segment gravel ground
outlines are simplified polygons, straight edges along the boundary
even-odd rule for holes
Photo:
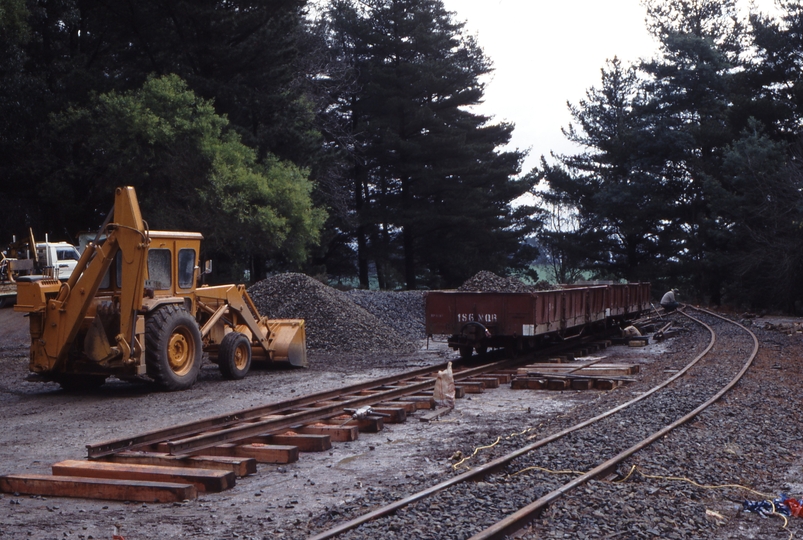
[[[611,400],[630,398],[691,356],[700,346],[691,330],[673,339],[643,348],[613,347],[605,352],[608,361],[638,362],[642,367],[638,382],[608,392],[488,391],[482,396],[458,400],[456,410],[434,423],[420,423],[414,416],[404,424],[389,425],[380,434],[361,434],[359,441],[336,445],[330,452],[303,455],[298,463],[282,466],[262,465],[255,476],[241,479],[231,491],[176,505],[148,505],[7,495],[0,495],[0,538],[110,538],[115,525],[128,540],[158,539],[304,538],[325,527],[451,477],[454,453],[466,455],[503,437],[494,448],[479,451],[469,465],[484,462],[520,443],[519,432],[543,433],[592,414]],[[257,370],[241,381],[223,381],[212,365],[205,366],[198,384],[186,393],[154,393],[146,386],[112,381],[91,395],[66,394],[54,384],[22,382],[27,372],[27,335],[24,318],[8,309],[0,310],[0,405],[5,423],[0,433],[0,473],[48,473],[51,463],[85,456],[84,445],[363,381],[424,365],[439,363],[456,355],[440,348],[404,350],[404,343],[416,345],[415,327],[399,331],[387,344],[371,342],[363,349],[335,339],[349,329],[326,323],[327,318],[360,317],[387,328],[401,308],[365,309],[394,300],[397,293],[354,292],[333,294],[322,288],[329,305],[341,309],[326,316],[327,302],[320,310],[330,343],[311,347],[309,370]],[[803,497],[803,468],[801,464],[801,424],[795,412],[800,396],[803,334],[758,330],[763,345],[755,365],[737,388],[689,426],[640,453],[632,462],[649,474],[681,474],[704,484],[741,483],[764,493]],[[593,482],[552,507],[535,526],[536,536],[556,538],[659,538],[675,520],[681,538],[788,538],[790,530],[800,535],[799,518],[790,518],[788,530],[781,530],[782,521],[740,511],[740,503],[751,494],[701,488],[685,483],[634,476],[616,493]],[[443,504],[448,507],[470,506],[474,492],[470,491]],[[668,452],[675,456],[674,469],[657,469]],[[303,291],[317,286],[305,279],[295,283]],[[266,309],[271,317],[299,316]],[[313,316],[308,323],[308,336],[314,332]],[[768,321],[754,321],[759,329]],[[434,537],[428,529],[420,537]],[[454,529],[446,520],[439,526]],[[353,312],[346,300],[360,309]]]
[[[800,457],[791,441],[800,440],[800,425],[779,423],[772,413],[774,403],[765,399],[767,391],[756,392],[755,384],[766,387],[764,355],[734,393],[694,420],[633,457],[620,468],[620,482],[595,480],[553,503],[523,538],[791,538],[803,529],[794,517],[784,531],[782,518],[765,519],[742,510],[744,499],[763,499],[752,488],[771,498],[782,493],[799,499],[801,491]],[[600,429],[580,432],[517,460],[502,474],[491,476],[484,481],[457,486],[344,535],[351,540],[381,537],[434,539],[466,538],[571,479],[572,475],[529,471],[521,476],[515,474],[535,466],[555,471],[583,471],[630,446],[631,433],[646,433],[687,413],[707,398],[707,382],[720,386],[736,374],[753,342],[708,319],[723,334],[714,350],[718,364],[709,362],[694,368],[665,394],[658,394],[600,423]],[[672,348],[652,358],[643,380],[625,390],[601,395],[599,400],[574,409],[571,414],[549,419],[541,428],[543,436],[641,393],[646,387],[675,370],[707,345],[708,336],[692,329],[682,337],[684,348]],[[484,455],[485,460],[523,444],[525,435],[510,437]],[[361,505],[369,507],[382,503],[369,496]],[[751,396],[743,406],[734,398]],[[791,397],[785,392],[774,391],[780,397]],[[773,342],[775,335],[762,335]],[[776,362],[771,369],[784,369]]]

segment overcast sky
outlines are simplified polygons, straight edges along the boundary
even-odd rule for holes
[[[627,65],[657,53],[657,44],[646,30],[644,9],[637,0],[443,0],[446,8],[456,14],[456,20],[466,22],[467,31],[477,35],[479,44],[493,62],[496,71],[487,82],[485,100],[478,112],[515,124],[512,147],[531,151],[522,170],[526,172],[539,163],[541,154],[574,152],[574,148],[562,137],[561,128],[569,125],[570,119],[566,105],[567,100],[575,103],[582,99],[587,89],[600,84],[600,70],[607,60],[617,56]],[[758,0],[758,4],[764,12],[771,7],[774,0]]]

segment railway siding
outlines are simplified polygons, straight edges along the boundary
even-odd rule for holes
[[[706,400],[715,399],[715,394],[744,370],[749,351],[754,349],[753,337],[718,319],[710,318],[709,323],[719,330],[719,342],[710,341],[710,352],[698,362],[672,377],[673,382],[663,390],[644,394],[644,398],[584,429],[574,431],[550,444],[531,449],[506,462],[503,471],[482,475],[482,482],[461,482],[437,491],[431,496],[400,508],[388,516],[365,524],[354,530],[339,529],[343,538],[362,538],[377,534],[381,530],[393,531],[389,537],[452,538],[501,538],[524,527],[544,510],[538,503],[556,500],[579,484],[580,480],[566,482],[566,476],[582,479],[585,472],[594,469],[599,477],[604,473],[610,480],[617,463],[604,461],[615,456],[625,457],[643,446],[639,441],[674,421],[686,421]],[[689,532],[678,536],[676,519],[648,523],[645,530],[637,529],[619,531],[614,527],[615,534],[637,533],[672,538],[698,538]],[[532,537],[549,537],[553,531],[541,529],[536,521]],[[471,508],[466,515],[449,502],[469,501],[458,508]],[[598,492],[613,484],[609,481],[594,483]],[[582,534],[589,529],[581,524],[571,531],[575,534]],[[599,518],[615,521],[616,517],[599,513]],[[616,498],[616,487],[612,487],[607,496]],[[694,534],[705,536],[705,530],[697,527]],[[321,533],[315,539],[330,538],[329,533]],[[663,436],[663,430],[652,438]],[[562,515],[570,515],[568,508]],[[655,509],[645,509],[648,514]]]

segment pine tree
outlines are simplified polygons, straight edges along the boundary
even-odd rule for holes
[[[349,121],[355,144],[351,150],[361,284],[368,286],[367,260],[374,259],[381,287],[401,282],[408,288],[416,288],[421,278],[430,286],[454,286],[482,268],[499,272],[522,263],[527,256],[518,257],[523,236],[530,230],[525,213],[512,210],[510,203],[529,189],[531,179],[517,179],[523,154],[518,151],[499,151],[510,139],[513,125],[490,123],[490,119],[466,110],[480,102],[484,89],[480,78],[491,71],[491,64],[474,41],[463,34],[463,25],[455,22],[439,0],[374,0],[354,2],[334,1],[330,14],[332,33],[356,75],[355,92],[341,101],[341,114]]]
[[[661,42],[661,53],[658,59],[642,63],[641,68],[652,78],[647,88],[651,100],[643,114],[650,116],[657,145],[651,155],[655,164],[663,168],[658,172],[675,193],[674,201],[666,200],[677,212],[677,222],[684,234],[673,248],[680,262],[679,272],[686,276],[691,289],[717,304],[731,272],[727,262],[728,231],[722,227],[711,207],[712,192],[722,183],[721,170],[724,151],[743,126],[734,123],[732,104],[739,98],[735,93],[734,79],[744,48],[744,29],[738,18],[735,0],[679,0],[669,3],[658,0],[647,0],[648,27]]]
[[[801,271],[803,267],[803,236],[800,231],[803,224],[803,168],[799,165],[801,153],[799,147],[793,148],[781,141],[774,141],[761,131],[760,123],[753,119],[750,126],[725,152],[723,163],[723,176],[725,180],[712,202],[713,210],[731,233],[727,260],[733,271],[732,284],[726,290],[728,302],[756,309],[781,308],[790,313],[795,312],[795,301],[802,298]]]
[[[636,281],[653,277],[663,251],[671,242],[674,232],[674,222],[668,218],[671,210],[671,190],[656,173],[649,157],[655,148],[655,136],[642,113],[644,108],[643,83],[635,67],[624,67],[619,59],[613,58],[602,71],[601,87],[588,90],[585,99],[568,107],[575,122],[564,131],[565,136],[584,150],[580,154],[557,156],[560,164],[550,165],[543,161],[541,173],[550,188],[543,196],[547,202],[559,208],[575,208],[579,225],[570,232],[554,230],[543,233],[543,241],[586,270],[601,278],[614,277]]]
[[[315,130],[314,108],[307,98],[307,41],[305,10],[307,0],[227,1],[188,2],[145,0],[134,2],[80,2],[73,0],[37,3],[20,0],[4,0],[0,13],[0,162],[3,180],[0,197],[8,203],[0,219],[0,237],[10,238],[24,222],[38,225],[62,238],[75,231],[76,223],[56,222],[57,217],[40,205],[43,198],[58,195],[48,177],[59,174],[60,156],[55,155],[67,141],[61,141],[49,119],[74,107],[87,107],[99,93],[137,91],[151,75],[178,74],[198,96],[213,101],[217,114],[228,116],[229,125],[266,165],[275,155],[310,169],[319,165],[322,149],[320,134]],[[59,186],[62,195],[75,197],[77,204],[86,195],[84,182]]]

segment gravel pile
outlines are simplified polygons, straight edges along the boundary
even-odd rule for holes
[[[332,288],[303,274],[288,273],[272,276],[251,286],[248,291],[261,314],[273,318],[304,318],[306,327],[307,345],[308,350],[362,354],[385,353],[406,354],[415,352],[419,347],[417,342],[396,331],[393,327],[354,302],[347,294]],[[423,326],[423,314],[420,319]]]
[[[424,296],[422,291],[404,291],[396,292],[359,290],[355,289],[346,293],[351,300],[375,316],[384,323],[403,336],[411,340],[421,340],[426,338],[425,327],[425,313]]]
[[[491,272],[485,271],[481,271],[461,285],[457,290],[465,292],[484,292],[507,293],[524,293],[531,292],[536,289],[525,284],[519,279],[512,277],[501,277]]]

